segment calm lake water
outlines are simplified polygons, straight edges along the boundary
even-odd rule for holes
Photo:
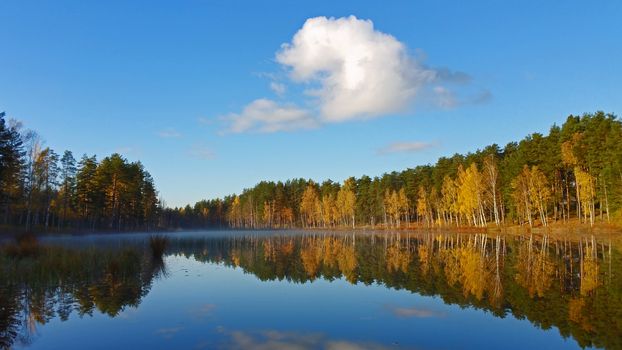
[[[622,349],[622,261],[619,248],[609,240],[587,237],[568,240],[537,236],[506,236],[444,233],[414,234],[396,233],[252,232],[218,232],[168,233],[169,243],[163,258],[154,257],[148,245],[149,234],[102,235],[44,238],[34,253],[16,253],[5,241],[0,260],[0,348],[59,349],[110,349],[133,348],[172,349],[446,349],[456,348],[553,349],[593,348]]]

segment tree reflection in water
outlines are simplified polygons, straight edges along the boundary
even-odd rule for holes
[[[495,236],[445,233],[409,234],[389,233],[356,235],[320,233],[302,235],[242,236],[199,238],[176,238],[172,234],[167,248],[168,254],[183,256],[202,262],[238,267],[262,280],[284,280],[294,283],[304,283],[320,278],[331,280],[342,278],[353,284],[382,284],[389,288],[404,289],[423,295],[438,295],[447,303],[487,310],[500,318],[510,314],[520,319],[525,318],[538,327],[545,329],[556,326],[564,337],[572,336],[581,346],[621,348],[622,325],[611,320],[622,320],[622,285],[620,252],[607,241],[598,242],[592,237],[573,241],[545,236]],[[93,315],[94,309],[115,318],[127,305],[137,307],[151,288],[154,279],[166,276],[165,264],[161,258],[154,258],[146,245],[136,244],[119,250],[105,249],[83,249],[46,246],[27,256],[18,256],[8,248],[2,249],[0,277],[0,346],[7,348],[16,343],[27,345],[36,333],[36,326],[57,317],[65,321],[73,311],[80,316]]]
[[[151,253],[139,247],[131,247],[123,249],[71,249],[53,246],[38,246],[36,251],[25,256],[15,253],[15,246],[6,246],[0,255],[0,348],[9,348],[16,342],[22,346],[30,344],[36,334],[37,325],[43,325],[56,316],[63,321],[67,320],[72,312],[77,312],[78,316],[92,315],[95,309],[114,318],[127,306],[137,307],[142,299],[150,290],[153,280],[166,275],[166,269],[162,257],[153,257]]]
[[[261,237],[252,235],[217,239],[178,239],[171,242],[173,253],[204,262],[217,263],[240,268],[264,281],[273,280],[284,280],[294,283],[304,283],[320,278],[328,280],[343,278],[352,283],[374,284],[379,282],[389,288],[404,289],[423,295],[439,295],[446,303],[487,310],[500,318],[510,314],[520,319],[526,318],[536,326],[545,329],[556,327],[564,337],[572,337],[582,346],[621,348],[622,325],[610,321],[622,319],[622,278],[613,272],[622,269],[620,252],[611,246],[610,241],[596,242],[592,237],[579,240],[555,239],[549,236],[522,235],[514,236],[446,233],[412,234],[394,233],[357,235],[356,239],[345,234],[316,233],[296,236],[289,235]]]

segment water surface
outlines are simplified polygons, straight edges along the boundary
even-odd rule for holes
[[[5,246],[3,250],[0,290],[0,347],[38,349],[109,348],[268,349],[350,349],[547,348],[551,349],[588,347],[622,349],[622,270],[620,250],[608,240],[589,237],[566,239],[535,235],[507,236],[442,233],[350,233],[245,231],[241,232],[201,232],[168,234],[169,243],[163,258],[152,256],[147,241],[149,234],[103,235],[44,238],[34,254],[17,255]]]

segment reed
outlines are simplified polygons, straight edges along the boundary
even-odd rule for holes
[[[169,239],[165,236],[161,236],[157,235],[159,236],[151,236],[149,239],[149,244],[152,254],[154,258],[162,258],[163,255],[165,251],[169,244]]]

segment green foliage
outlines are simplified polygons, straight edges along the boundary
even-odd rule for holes
[[[586,224],[614,223],[622,213],[622,123],[614,115],[597,112],[580,116],[570,116],[561,127],[554,125],[547,135],[534,133],[517,142],[509,143],[503,147],[494,144],[472,153],[441,158],[433,165],[423,165],[374,177],[365,176],[347,179],[355,201],[354,218],[333,220],[327,207],[331,202],[331,194],[337,198],[344,185],[327,180],[320,185],[310,180],[296,179],[283,182],[264,181],[238,194],[219,199],[205,200],[184,208],[166,209],[163,214],[163,225],[173,228],[199,228],[212,227],[251,228],[332,227],[335,222],[345,228],[355,222],[358,226],[383,227],[420,225],[471,226],[530,224],[535,226],[578,219]],[[406,201],[396,216],[391,200],[387,196],[401,191],[405,194]],[[517,188],[526,166],[537,170],[520,193]],[[310,185],[314,187],[317,199],[302,205],[303,195]]]
[[[160,208],[157,191],[151,176],[143,167],[140,162],[129,162],[119,154],[114,154],[98,162],[95,156],[84,155],[77,164],[72,152],[66,151],[60,156],[49,148],[44,148],[39,136],[34,131],[22,131],[20,123],[10,122],[7,127],[4,113],[0,113],[0,222],[15,227],[23,227],[26,231],[39,230],[45,231],[58,230],[150,230],[158,227]]]
[[[553,126],[547,135],[536,133],[501,147],[494,144],[472,153],[441,158],[433,165],[422,165],[373,177],[349,178],[341,184],[328,180],[320,183],[305,179],[294,179],[283,182],[264,181],[239,193],[221,198],[204,200],[179,208],[162,208],[152,177],[139,162],[129,162],[117,153],[98,161],[96,157],[84,155],[77,164],[70,151],[61,157],[49,148],[44,148],[34,132],[22,132],[18,123],[5,123],[4,114],[0,114],[0,221],[7,225],[21,226],[26,229],[123,230],[197,228],[250,228],[347,227],[476,226],[524,224],[538,226],[574,220],[585,224],[616,223],[622,215],[622,123],[614,115],[597,112],[580,116],[569,116],[562,126]],[[533,177],[525,177],[524,168],[538,169]],[[521,178],[531,181],[521,188]]]

